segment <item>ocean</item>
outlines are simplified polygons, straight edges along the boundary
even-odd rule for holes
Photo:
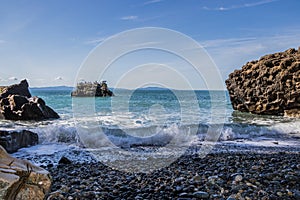
[[[128,159],[139,160],[146,160],[154,157],[175,159],[184,153],[198,153],[203,156],[213,150],[217,151],[220,146],[233,150],[240,150],[239,146],[248,149],[252,149],[268,147],[279,147],[292,149],[300,147],[300,120],[281,116],[260,116],[236,111],[232,109],[228,94],[224,91],[194,91],[172,90],[157,88],[145,88],[134,90],[114,89],[115,96],[103,98],[79,97],[71,98],[70,89],[53,89],[31,88],[31,93],[44,99],[46,103],[60,115],[61,119],[42,121],[1,121],[0,128],[6,130],[27,129],[39,134],[39,145],[21,149],[13,155],[17,157],[28,159],[40,165],[44,165],[50,162],[57,163],[62,155],[79,162],[94,159],[106,162],[128,161]],[[93,153],[93,158],[83,152]]]

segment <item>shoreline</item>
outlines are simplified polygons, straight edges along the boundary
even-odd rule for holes
[[[251,150],[231,151],[224,146],[224,150],[218,152],[214,151],[202,158],[194,154],[187,154],[182,156],[170,165],[164,168],[156,170],[150,173],[132,173],[115,170],[99,162],[89,162],[79,163],[74,160],[67,164],[49,165],[45,168],[51,173],[53,180],[51,190],[46,199],[159,199],[249,199],[300,199],[300,147],[291,152],[291,148],[255,148],[255,151]]]

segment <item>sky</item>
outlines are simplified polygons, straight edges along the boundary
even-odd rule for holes
[[[18,82],[24,78],[28,79],[30,87],[57,86],[63,85],[72,86],[80,79],[80,70],[91,53],[113,36],[122,32],[137,28],[152,27],[163,28],[184,34],[200,44],[218,69],[223,82],[233,70],[241,68],[246,62],[257,59],[263,55],[285,50],[289,48],[298,48],[300,44],[300,1],[296,0],[91,0],[87,1],[79,0],[47,0],[43,1],[35,0],[14,0],[8,1],[0,0],[0,85],[7,85]],[[111,87],[135,88],[135,78],[149,81],[149,77],[159,84],[163,77],[170,82],[169,87],[183,89],[175,77],[172,83],[173,72],[177,73],[179,80],[187,80],[193,89],[205,89],[207,80],[216,78],[211,74],[198,79],[195,75],[193,67],[168,52],[145,50],[134,53],[129,53],[127,58],[123,56],[111,65],[104,75],[97,78],[107,80]],[[116,50],[122,46],[115,45],[110,51]],[[123,80],[123,77],[134,70],[132,74]],[[148,73],[149,69],[156,73]],[[134,71],[137,66],[141,67]]]

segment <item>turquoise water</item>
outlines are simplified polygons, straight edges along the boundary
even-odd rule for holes
[[[1,121],[0,128],[8,130],[15,129],[29,129],[39,134],[40,144],[59,144],[81,146],[83,142],[87,146],[95,143],[92,136],[95,129],[100,130],[110,142],[119,147],[142,146],[165,146],[175,134],[185,144],[192,145],[199,144],[205,140],[224,143],[235,143],[239,145],[281,146],[300,146],[300,120],[276,116],[260,116],[233,111],[227,93],[223,91],[184,91],[163,89],[145,89],[131,90],[115,89],[115,97],[101,98],[72,98],[70,94],[71,90],[57,90],[31,89],[31,94],[40,97],[62,117],[57,120],[50,120],[41,122]],[[81,135],[79,130],[85,129],[85,133]]]
[[[106,98],[72,98],[70,94],[71,90],[57,90],[31,89],[31,93],[44,99],[48,105],[54,109],[60,115],[61,119],[37,122],[33,121],[15,121],[1,120],[0,129],[10,130],[21,129],[27,129],[39,134],[39,145],[21,149],[13,156],[30,160],[35,163],[43,165],[48,162],[57,163],[61,156],[66,156],[77,162],[85,162],[95,158],[113,167],[123,166],[117,162],[131,163],[140,167],[137,171],[148,169],[153,159],[163,167],[169,164],[190,149],[200,155],[204,155],[213,149],[221,146],[220,151],[225,148],[234,151],[244,149],[255,149],[263,147],[280,147],[294,149],[300,149],[300,120],[276,116],[261,116],[233,111],[227,93],[220,91],[186,91],[153,89],[125,90],[114,90],[115,96]],[[87,156],[86,151],[92,152],[93,156]]]
[[[162,89],[155,89],[121,90],[114,90],[115,96],[107,98],[71,98],[70,94],[70,90],[54,90],[31,89],[32,94],[42,98],[61,116],[60,120],[49,122],[49,126],[53,125],[66,128],[70,131],[76,132],[76,120],[74,120],[74,111],[78,115],[87,111],[87,107],[93,108],[88,114],[83,116],[92,119],[92,116],[96,116],[93,120],[97,121],[100,127],[108,129],[112,132],[116,132],[117,129],[127,130],[128,133],[139,130],[141,132],[154,127],[167,127],[173,125],[180,127],[187,127],[197,129],[197,134],[201,135],[205,135],[208,127],[217,124],[223,126],[222,134],[219,140],[236,140],[240,139],[251,140],[262,138],[262,140],[273,139],[284,139],[298,135],[300,131],[299,120],[277,116],[260,116],[233,111],[226,91],[185,91]],[[82,107],[79,109],[73,109],[77,106]]]

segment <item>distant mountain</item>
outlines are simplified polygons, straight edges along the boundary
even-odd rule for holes
[[[73,90],[73,87],[65,86],[53,86],[51,87],[33,87],[29,89],[32,90],[71,90],[69,91]]]
[[[167,90],[171,90],[167,88],[155,87],[145,87],[143,88],[139,88],[136,90],[156,90],[154,91],[160,90],[158,91]]]

